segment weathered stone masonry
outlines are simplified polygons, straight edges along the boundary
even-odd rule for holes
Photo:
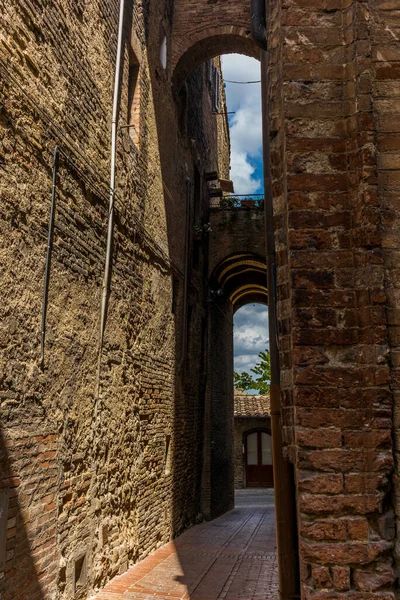
[[[119,124],[127,125],[129,56],[130,49],[138,60],[141,116],[139,140],[125,128],[119,131],[117,159],[117,188],[112,281],[104,346],[100,370],[100,395],[97,382],[100,297],[104,265],[107,220],[110,126],[119,2],[21,2],[2,2],[1,44],[1,254],[2,258],[1,357],[1,486],[8,494],[7,541],[4,572],[0,573],[0,592],[3,600],[27,597],[31,600],[82,598],[194,522],[199,514],[202,440],[203,355],[196,350],[202,343],[205,308],[198,298],[205,298],[206,253],[201,245],[196,266],[190,261],[189,300],[192,304],[189,349],[192,357],[182,356],[182,316],[186,206],[186,178],[195,179],[195,169],[200,175],[196,217],[203,223],[207,216],[207,187],[202,174],[218,169],[218,131],[203,67],[188,78],[188,102],[182,113],[190,121],[186,134],[178,121],[178,102],[160,62],[160,45],[165,35],[170,47],[171,13],[167,3],[128,3]],[[40,323],[44,263],[50,203],[52,154],[55,143],[60,145],[54,245],[51,273],[44,370],[40,368]],[[195,213],[192,185],[190,235]]]
[[[276,236],[279,252],[279,297],[282,399],[286,408],[285,427],[288,454],[296,464],[303,597],[341,597],[349,593],[365,598],[371,594],[392,598],[395,575],[393,571],[394,524],[391,493],[393,465],[391,426],[392,404],[384,271],[385,266],[383,212],[384,185],[377,178],[377,135],[382,125],[377,113],[379,109],[379,46],[391,42],[388,29],[393,7],[386,3],[329,2],[325,3],[284,2],[271,4],[271,81],[273,128],[274,191],[276,211]]]

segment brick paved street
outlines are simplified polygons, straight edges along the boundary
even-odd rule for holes
[[[157,600],[165,599],[218,600],[274,600],[278,597],[275,546],[275,531],[273,497],[273,490],[240,490],[236,495],[236,509],[213,521],[199,525],[186,532],[174,541],[164,546],[123,575],[115,578],[96,596],[95,600]]]

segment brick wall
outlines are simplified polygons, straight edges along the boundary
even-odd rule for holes
[[[399,445],[398,441],[399,413],[399,348],[400,344],[399,329],[399,286],[398,267],[399,245],[399,214],[397,204],[399,181],[399,153],[398,134],[399,126],[398,116],[400,111],[398,74],[399,48],[397,40],[399,31],[397,3],[368,3],[363,12],[365,37],[370,37],[368,49],[371,53],[369,65],[371,77],[365,76],[364,97],[368,98],[368,94],[372,92],[372,105],[369,110],[373,117],[374,147],[376,154],[371,157],[377,168],[377,179],[378,197],[373,202],[380,207],[379,216],[379,224],[382,231],[382,243],[384,267],[385,294],[381,293],[381,301],[387,305],[388,340],[391,351],[390,357],[391,373],[391,388],[393,392],[393,411],[394,441],[396,464],[396,475],[393,479],[396,499],[394,505],[397,520],[396,568],[398,574],[399,555],[398,546],[398,521],[400,513],[398,498],[398,459]],[[387,521],[389,527],[394,528],[390,514]]]
[[[44,597],[42,589],[54,589],[58,574],[58,563],[60,557],[56,544],[55,534],[57,523],[57,500],[55,492],[58,479],[56,435],[43,428],[20,435],[13,431],[6,437],[1,439],[1,475],[0,486],[8,495],[8,506],[4,573],[1,574],[2,598],[10,600],[28,595],[33,600],[40,600]],[[29,543],[30,552],[26,552]]]
[[[219,1],[210,3],[203,0],[192,0],[189,6],[186,0],[175,0],[174,4],[173,25],[173,36],[171,52],[170,75],[178,85],[182,82],[190,71],[205,60],[225,53],[234,52],[258,57],[259,53],[250,36],[250,0],[243,0],[232,2]]]
[[[251,252],[261,257],[265,257],[264,220],[264,215],[263,210],[240,208],[226,210],[220,209],[212,209],[210,213],[210,222],[212,230],[209,236],[210,255],[209,266],[209,275],[211,276],[218,264],[228,257],[243,252]]]
[[[349,592],[365,597],[372,592],[392,598],[394,575],[392,568],[393,518],[389,493],[393,459],[391,447],[391,408],[390,373],[387,361],[387,344],[379,190],[376,179],[375,138],[372,116],[371,88],[372,78],[371,52],[372,30],[381,27],[370,16],[368,3],[331,3],[325,10],[316,4],[270,2],[272,44],[271,77],[273,159],[278,260],[279,323],[285,434],[288,455],[296,466],[302,585],[302,596],[317,598],[325,597],[327,592],[338,598]]]

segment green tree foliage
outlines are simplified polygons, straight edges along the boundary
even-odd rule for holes
[[[270,353],[267,349],[263,352],[260,352],[258,356],[259,360],[251,371],[254,375],[245,372],[240,375],[236,372],[234,372],[234,384],[235,388],[245,391],[250,390],[256,390],[261,394],[268,394],[270,390],[271,376]]]

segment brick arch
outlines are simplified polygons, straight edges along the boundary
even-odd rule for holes
[[[233,253],[218,263],[210,279],[211,288],[223,290],[225,298],[231,302],[234,312],[245,305],[251,303],[258,303],[268,305],[267,274],[267,267],[265,258],[255,253],[249,252]]]
[[[191,71],[207,60],[224,54],[237,53],[259,59],[260,55],[260,50],[254,43],[247,31],[237,27],[215,28],[206,32],[202,31],[191,39],[191,43],[182,54],[176,54],[172,62],[172,78],[175,86],[179,88]],[[228,30],[228,32],[222,30]]]
[[[225,53],[239,53],[259,58],[259,52],[251,38],[250,29],[251,5],[250,0],[193,0],[189,3],[185,0],[175,0],[174,9],[171,50],[170,55],[171,75],[179,85],[191,70],[206,60]]]

